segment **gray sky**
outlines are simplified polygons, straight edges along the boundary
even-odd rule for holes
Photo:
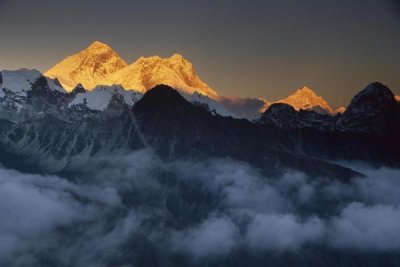
[[[352,96],[371,82],[379,81],[389,86],[395,93],[400,94],[400,16],[398,3],[387,0],[349,0],[345,1],[297,0],[222,0],[204,1],[182,0],[137,0],[133,1],[121,0],[108,1],[100,0],[70,0],[66,1],[50,0],[0,0],[0,24],[1,30],[0,53],[0,69],[35,68],[44,71],[63,58],[85,48],[95,39],[110,44],[126,61],[131,62],[142,56],[160,55],[169,56],[176,52],[182,54],[193,63],[200,77],[223,95],[262,97],[272,100],[283,98],[297,88],[307,85],[328,100],[333,106],[346,105]]]

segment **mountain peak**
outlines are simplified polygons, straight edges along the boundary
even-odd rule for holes
[[[99,41],[95,41],[87,48],[90,49],[109,49],[113,50],[112,49],[108,44],[103,43]]]
[[[169,59],[169,60],[176,61],[178,60],[179,61],[183,60],[188,61],[183,57],[184,56],[178,53],[176,53],[172,55]]]
[[[31,89],[33,83],[43,75],[36,69],[26,69],[24,68],[13,71],[4,70],[0,72],[2,79],[2,81],[0,85],[0,89],[4,89],[11,90],[14,92],[20,92],[27,91]],[[0,95],[2,95],[4,91],[0,91]]]
[[[390,89],[386,86],[379,82],[374,82],[370,84],[367,87],[359,93],[359,95],[370,95],[379,94],[383,94],[390,98],[392,98],[392,96],[394,96]]]
[[[139,110],[146,110],[153,111],[159,109],[164,110],[176,110],[180,112],[187,110],[192,108],[191,104],[182,97],[176,90],[169,86],[164,84],[160,84],[147,91],[139,101],[133,107],[134,111]]]
[[[316,94],[313,90],[305,86],[299,89],[298,89],[291,95],[284,99],[277,101],[277,103],[284,103],[288,104],[292,106],[297,110],[303,109],[308,110],[314,110],[321,113],[333,113],[333,111],[329,104],[320,96]]]
[[[296,90],[295,93],[303,93],[312,94],[316,95],[314,91],[308,87],[307,86],[303,86],[303,87]]]
[[[352,100],[351,101],[349,108],[356,106],[360,104],[363,104],[368,102],[381,105],[385,105],[389,104],[394,105],[396,102],[395,97],[391,90],[386,86],[378,82],[374,82],[370,84],[364,89],[354,96]]]
[[[214,99],[218,97],[217,93],[199,78],[196,74],[192,63],[179,54],[175,54],[168,58],[162,58],[158,56],[148,57],[142,57],[127,67],[119,71],[112,75],[112,83],[121,84],[124,88],[137,90],[143,93],[160,84],[164,84],[169,86],[182,92],[190,95],[197,91],[202,95],[206,95]]]
[[[344,131],[371,132],[381,133],[386,131],[389,129],[398,129],[400,118],[398,114],[400,111],[394,95],[390,89],[384,85],[378,82],[375,82],[370,84],[364,89],[354,96],[345,112],[344,112],[342,117],[338,121],[338,128]]]
[[[319,96],[310,88],[306,86],[303,86],[303,87],[296,90],[292,95],[295,95],[303,97],[314,98],[318,98]]]
[[[110,85],[109,76],[115,72],[127,66],[127,63],[108,45],[95,40],[88,48],[68,57],[60,62],[44,73],[47,76],[51,78],[56,78],[63,86],[67,91],[71,91],[80,83],[88,90],[93,90],[98,85]]]

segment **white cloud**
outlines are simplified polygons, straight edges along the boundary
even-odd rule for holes
[[[335,247],[344,248],[350,248],[364,250],[387,251],[400,251],[400,238],[396,238],[400,236],[400,210],[388,205],[383,205],[367,206],[361,203],[352,203],[343,209],[340,215],[332,220],[332,224],[330,232],[330,241]]]
[[[163,257],[179,254],[199,260],[223,258],[242,250],[269,253],[277,251],[297,251],[308,245],[355,251],[400,252],[400,243],[394,237],[400,235],[400,198],[398,194],[400,171],[388,169],[362,169],[370,177],[357,179],[350,184],[343,184],[333,180],[312,178],[300,173],[290,172],[281,177],[266,177],[258,170],[245,163],[224,159],[212,159],[204,161],[183,161],[163,162],[144,151],[139,151],[126,156],[96,159],[93,165],[88,165],[84,172],[69,179],[56,176],[45,176],[20,173],[0,168],[0,262],[10,265],[13,253],[19,253],[18,262],[13,262],[14,266],[41,265],[37,255],[52,249],[52,256],[62,264],[76,266],[107,266],[110,260],[119,257],[126,258],[125,264],[129,262],[141,246],[135,244],[140,240],[149,246],[145,249],[155,249],[150,253],[161,253]]]
[[[321,219],[314,217],[302,221],[291,214],[259,214],[254,217],[252,221],[248,226],[246,236],[246,240],[250,248],[253,248],[257,250],[294,250],[300,248],[303,244],[318,242],[323,237],[325,230],[325,225]]]
[[[171,242],[174,250],[179,253],[188,253],[197,258],[201,257],[218,256],[226,255],[234,249],[237,245],[238,231],[234,223],[229,218],[223,217],[217,217],[213,216],[200,224],[181,232],[174,232],[171,238]]]

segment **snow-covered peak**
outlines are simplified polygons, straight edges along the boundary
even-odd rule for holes
[[[44,76],[38,71],[34,69],[20,69],[15,71],[5,70],[1,71],[1,78],[2,82],[0,84],[0,96],[4,96],[4,91],[8,91],[14,94],[22,95],[26,95],[26,92],[31,90],[34,83],[40,78],[44,78]],[[58,91],[63,93],[67,93],[66,92],[63,87],[59,84],[57,80],[49,79],[51,78],[46,78],[47,84],[50,90],[54,91]]]
[[[197,91],[202,94],[214,99],[217,99],[217,93],[199,78],[195,72],[192,63],[187,60],[180,54],[175,54],[168,58],[162,58],[158,56],[146,57],[141,57],[136,61],[128,66],[110,46],[101,42],[97,41],[82,51],[66,58],[46,72],[45,75],[51,78],[57,78],[66,90],[71,92],[80,82],[86,90],[92,90],[99,85],[106,85],[121,84],[125,89],[139,91],[143,93],[159,84],[165,84],[185,93],[192,94]]]
[[[38,70],[23,69],[13,71],[5,70],[1,71],[2,78],[1,91],[2,94],[3,89],[10,91],[14,93],[19,93],[28,91],[32,89],[33,84],[38,78],[42,76],[42,75]]]
[[[313,96],[316,95],[314,91],[308,87],[307,86],[303,86],[303,87],[296,90],[294,94],[305,95]]]
[[[186,59],[180,54],[178,53],[176,53],[172,55],[169,59],[171,62],[179,62],[186,61]]]
[[[88,51],[92,51],[94,53],[102,53],[112,51],[114,50],[107,44],[103,43],[99,41],[95,41],[86,49]]]
[[[111,47],[106,44],[96,41],[82,51],[78,53],[68,57],[57,64],[47,71],[45,75],[52,78],[57,78],[59,81],[67,91],[71,91],[80,83],[88,90],[92,90],[98,85],[111,85],[110,80],[110,75],[127,66],[127,64]]]
[[[187,60],[180,54],[175,54],[168,58],[162,58],[158,56],[146,57],[148,58],[142,57],[127,67],[119,71],[112,75],[112,84],[121,84],[124,88],[137,90],[143,93],[159,84],[164,84],[174,88],[180,91],[191,95],[196,91],[211,98],[217,98],[217,93],[199,78],[195,72],[192,63]]]
[[[76,105],[82,104],[86,105],[89,109],[93,110],[104,111],[109,105],[111,100],[114,95],[121,97],[124,103],[131,107],[142,97],[142,94],[134,91],[129,91],[125,90],[122,86],[118,85],[111,86],[96,86],[92,91],[77,93],[73,101],[69,105],[70,107]]]
[[[304,87],[297,90],[291,95],[284,99],[277,101],[277,103],[284,103],[288,104],[292,106],[297,110],[303,109],[308,110],[313,110],[322,113],[326,112],[327,113],[334,113],[330,106],[322,97],[317,95],[313,90],[307,87]]]

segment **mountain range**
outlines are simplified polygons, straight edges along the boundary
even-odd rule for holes
[[[94,156],[117,151],[124,153],[141,148],[149,147],[162,158],[191,158],[228,157],[251,162],[273,175],[287,169],[294,169],[313,175],[328,176],[347,179],[356,174],[351,170],[330,162],[341,160],[362,160],[385,166],[399,165],[400,159],[397,138],[399,133],[400,117],[399,107],[392,92],[384,85],[377,83],[372,84],[355,96],[347,110],[334,116],[310,110],[297,110],[288,104],[276,103],[268,107],[259,121],[252,122],[248,120],[221,116],[199,101],[189,101],[168,85],[157,85],[143,95],[137,91],[125,90],[120,86],[97,86],[91,91],[87,91],[79,84],[71,91],[65,90],[57,79],[51,79],[34,70],[2,71],[0,75],[0,115],[1,123],[0,142],[5,164],[16,164],[51,172],[63,172],[74,169],[78,163],[82,163]],[[202,99],[202,95],[194,94],[194,99]],[[302,89],[299,93],[304,91],[309,95],[309,89]]]
[[[313,110],[320,113],[334,114],[338,112],[343,112],[344,108],[334,111],[324,99],[316,94],[308,86],[297,90],[287,98],[272,102],[264,98],[247,98],[249,99],[220,96],[217,92],[199,78],[194,69],[193,64],[179,54],[175,54],[168,58],[162,58],[158,56],[140,58],[131,64],[127,64],[109,45],[96,41],[84,50],[72,55],[61,61],[44,73],[47,77],[58,80],[68,93],[80,84],[88,91],[94,90],[98,86],[110,86],[117,85],[126,90],[132,90],[142,94],[159,84],[165,84],[180,91],[188,100],[210,105],[210,109],[221,115],[253,120],[258,119],[265,110],[273,103],[285,103],[291,105],[297,110]]]
[[[336,113],[324,99],[306,87],[297,90],[290,96],[274,103],[261,99],[240,99],[220,96],[195,74],[192,64],[178,54],[164,60],[159,57],[141,58],[129,66],[109,46],[96,41],[85,50],[67,58],[44,74],[34,70],[0,71],[0,114],[1,124],[0,143],[6,163],[23,165],[48,172],[63,172],[74,169],[77,162],[84,162],[96,155],[107,154],[113,151],[124,153],[141,148],[149,148],[162,158],[225,157],[251,162],[274,176],[283,170],[294,169],[313,175],[328,176],[346,179],[356,175],[354,171],[333,163],[342,160],[360,160],[383,166],[396,166],[400,161],[398,139],[400,120],[399,104],[390,89],[378,82],[372,83],[355,96],[346,110]],[[255,116],[254,111],[261,115],[259,119]]]

